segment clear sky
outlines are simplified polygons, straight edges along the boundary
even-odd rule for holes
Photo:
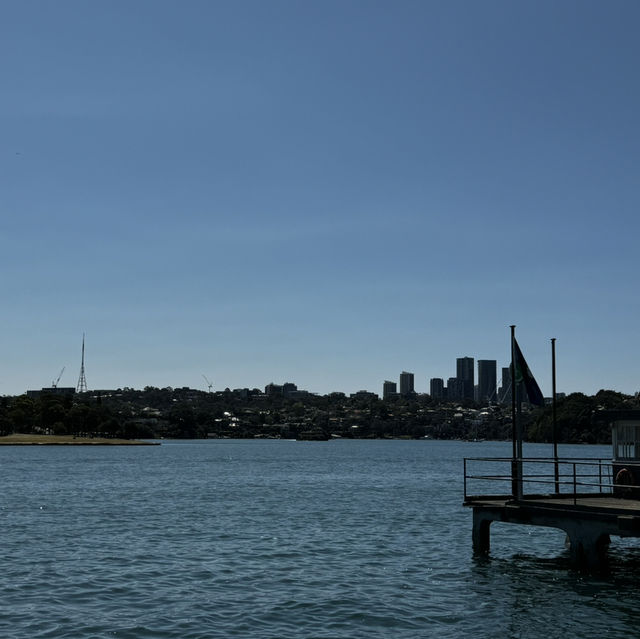
[[[373,390],[405,370],[415,372],[417,392],[428,392],[430,377],[454,377],[456,356],[509,362],[509,324],[516,324],[520,345],[546,396],[551,394],[550,338],[557,337],[558,391],[592,394],[605,387],[631,394],[640,390],[640,72],[640,5],[637,1],[543,0],[401,0],[187,0],[4,0],[0,5],[0,261],[2,277],[0,395],[49,385],[65,366],[60,386],[77,385],[82,337],[86,333],[86,376],[89,388],[189,386],[206,390],[205,374],[217,390],[291,381],[312,392]]]

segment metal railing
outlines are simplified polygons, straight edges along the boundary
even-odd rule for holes
[[[513,493],[514,464],[518,466],[517,481],[521,483],[520,490],[523,495],[539,494],[568,496],[582,494],[616,494],[623,495],[640,491],[640,464],[636,462],[613,462],[609,459],[591,458],[523,458],[517,459],[508,458],[485,457],[481,458],[464,458],[464,501],[487,495],[487,491],[477,492],[473,490],[478,486],[486,486],[491,482],[497,489],[493,494],[509,495]],[[628,473],[621,476],[621,468]],[[475,470],[481,465],[480,471]]]

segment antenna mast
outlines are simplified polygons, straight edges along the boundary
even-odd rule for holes
[[[82,359],[80,373],[78,382],[76,390],[78,393],[87,391],[87,385],[85,375],[84,359],[85,345],[85,336],[83,332],[82,349]]]

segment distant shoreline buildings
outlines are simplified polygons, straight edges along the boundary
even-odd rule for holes
[[[459,401],[468,400],[486,403],[504,403],[511,400],[511,382],[510,367],[503,367],[499,386],[497,376],[497,360],[481,359],[477,361],[477,385],[475,381],[475,361],[473,357],[464,356],[456,359],[456,375],[447,379],[446,384],[443,378],[435,377],[430,379],[429,386],[429,395],[434,399],[445,401]],[[414,385],[414,374],[403,371],[400,375],[400,390],[398,394],[396,382],[384,381],[383,386],[383,399],[398,396],[406,397],[415,394]]]
[[[501,377],[498,384],[497,369],[497,360],[481,359],[477,360],[477,385],[475,371],[475,361],[473,357],[465,356],[456,359],[456,375],[447,379],[436,377],[429,379],[429,396],[433,399],[442,401],[455,402],[468,400],[483,403],[507,403],[511,401],[511,370],[509,366],[501,367]],[[71,396],[88,392],[85,375],[85,337],[83,333],[80,375],[77,387],[58,387],[57,384],[64,369],[51,386],[37,390],[26,390],[27,396],[33,398],[46,394]],[[384,400],[398,397],[407,398],[416,396],[414,372],[402,371],[399,376],[399,383],[388,380],[383,381],[382,396]],[[305,390],[299,390],[296,384],[289,382],[278,384],[271,382],[264,389],[264,396],[269,397],[279,396],[290,399],[299,399],[316,394]],[[365,390],[361,390],[349,395],[353,398],[380,397],[375,393]],[[249,397],[262,392],[256,389],[243,388],[231,392]],[[117,391],[91,391],[95,393],[111,394]],[[213,386],[205,376],[210,393]],[[342,393],[330,393],[329,395],[346,395]],[[558,398],[565,393],[557,393]]]

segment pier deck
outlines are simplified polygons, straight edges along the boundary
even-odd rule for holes
[[[640,500],[615,497],[611,495],[588,494],[576,495],[563,494],[558,496],[552,495],[527,496],[517,501],[511,496],[482,496],[468,497],[463,505],[474,507],[507,507],[511,508],[515,506],[545,509],[558,509],[608,514],[629,514],[635,511],[640,518]]]
[[[488,553],[490,548],[490,526],[494,521],[559,528],[565,531],[569,539],[571,558],[576,565],[590,569],[600,568],[606,561],[606,554],[611,535],[623,537],[640,537],[640,501],[604,495],[585,494],[587,495],[528,496],[516,501],[510,496],[493,496],[468,498],[463,505],[473,508],[473,548],[476,553]]]
[[[473,547],[475,553],[488,553],[490,549],[490,526],[494,521],[557,528],[566,532],[569,541],[571,558],[577,566],[596,570],[606,564],[607,550],[611,536],[628,537],[640,537],[640,500],[638,496],[639,486],[623,486],[613,483],[611,469],[607,470],[602,460],[564,460],[560,463],[570,466],[570,472],[561,473],[559,481],[541,471],[547,460],[535,459],[522,461],[524,466],[529,465],[533,472],[522,474],[522,486],[553,485],[558,491],[550,494],[523,494],[518,499],[511,495],[469,495],[467,491],[469,481],[505,481],[508,476],[498,474],[480,475],[468,473],[467,463],[473,461],[492,462],[506,462],[506,459],[465,459],[465,487],[464,506],[473,508]],[[586,468],[585,473],[577,470],[581,466]],[[578,492],[582,488],[585,492]]]

